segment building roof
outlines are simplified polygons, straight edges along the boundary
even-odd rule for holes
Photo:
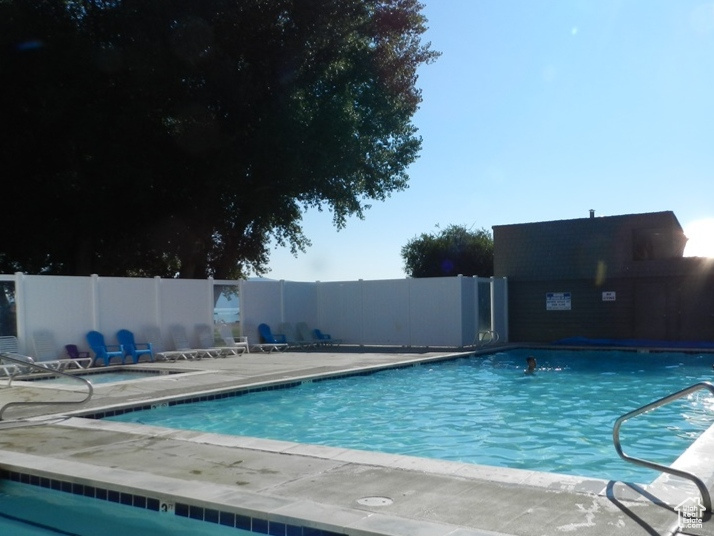
[[[577,279],[606,276],[625,275],[634,261],[668,259],[682,257],[686,240],[681,225],[672,211],[599,217],[592,216],[585,218],[494,226],[494,276],[516,279]]]
[[[673,211],[666,211],[608,216],[596,216],[593,211],[591,216],[587,217],[563,220],[558,220],[500,225],[493,226],[493,229],[506,227],[533,226],[569,225],[580,222],[590,222],[591,225],[601,226],[606,225],[610,225],[614,222],[624,223],[628,225],[640,227],[644,225],[659,227],[672,227],[680,231],[684,231]]]

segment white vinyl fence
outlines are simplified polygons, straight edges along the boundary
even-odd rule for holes
[[[256,337],[258,323],[268,323],[275,332],[281,323],[304,322],[348,343],[367,345],[436,346],[462,347],[473,344],[481,332],[492,330],[498,332],[501,341],[507,341],[507,292],[506,279],[459,277],[307,283],[269,280],[242,282],[240,293],[242,330],[251,340]]]
[[[123,278],[91,276],[82,277],[26,275],[19,273],[12,276],[1,276],[6,300],[11,284],[14,289],[14,303],[15,333],[11,333],[12,322],[2,321],[2,335],[17,335],[20,351],[34,356],[32,334],[40,329],[52,332],[61,355],[65,344],[77,344],[80,348],[87,349],[86,333],[91,330],[101,331],[109,344],[116,344],[115,333],[121,329],[130,329],[140,339],[145,328],[151,326],[160,327],[166,347],[171,347],[168,329],[173,323],[190,326],[192,332],[195,323],[213,323],[213,280],[180,280],[156,278]]]
[[[169,327],[175,324],[183,325],[192,336],[196,324],[214,324],[214,307],[222,295],[237,294],[240,311],[240,328],[251,342],[258,342],[257,325],[267,323],[276,333],[281,323],[304,322],[350,344],[365,345],[438,346],[460,347],[472,345],[482,331],[497,331],[502,342],[508,340],[507,279],[462,277],[336,282],[300,282],[265,280],[230,281],[222,280],[186,280],[182,279],[46,276],[18,274],[0,276],[0,335],[17,335],[21,352],[34,356],[32,334],[39,330],[50,330],[55,337],[60,355],[65,344],[75,344],[87,350],[85,336],[90,329],[102,332],[109,343],[115,343],[115,334],[120,328],[134,331],[139,340],[146,327],[158,327],[162,333],[164,347],[170,349]]]

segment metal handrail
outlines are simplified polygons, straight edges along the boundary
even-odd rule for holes
[[[7,408],[12,406],[27,405],[46,405],[50,404],[57,405],[69,405],[82,404],[90,400],[93,394],[93,387],[90,381],[83,378],[60,371],[51,369],[39,363],[32,361],[28,361],[26,356],[4,352],[0,352],[0,361],[9,361],[19,366],[18,370],[22,370],[22,366],[67,377],[83,382],[88,388],[88,392],[86,397],[79,401],[53,401],[49,402],[35,401],[21,401],[9,402],[0,408],[0,421],[3,420],[2,416]],[[10,376],[9,384],[11,384],[12,380],[16,374]],[[19,357],[12,357],[14,355]]]
[[[500,338],[499,333],[494,330],[483,330],[478,332],[473,342],[472,346],[484,346],[493,343],[497,342]]]
[[[615,449],[621,458],[634,464],[657,470],[692,481],[698,488],[702,498],[702,503],[707,512],[712,512],[712,506],[710,493],[705,484],[697,477],[691,473],[646,460],[630,456],[623,452],[619,437],[620,428],[623,422],[629,419],[683,397],[689,394],[702,389],[708,389],[714,396],[714,384],[707,382],[700,382],[682,390],[664,397],[630,412],[618,418],[615,423],[613,430],[613,438]]]

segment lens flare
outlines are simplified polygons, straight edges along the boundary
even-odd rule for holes
[[[685,227],[684,232],[688,239],[684,252],[684,256],[691,257],[707,257],[714,258],[714,218],[708,218],[697,220],[689,224]]]

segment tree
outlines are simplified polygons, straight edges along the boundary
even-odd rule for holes
[[[422,143],[411,120],[422,98],[416,84],[418,67],[438,57],[421,39],[426,23],[418,0],[115,0],[0,0],[0,114],[3,118],[0,161],[5,182],[0,224],[0,270],[60,274],[145,275],[230,278],[252,270],[265,273],[270,238],[296,253],[310,244],[299,225],[304,209],[330,209],[337,229],[351,216],[363,217],[370,200],[383,200],[408,186],[407,168],[417,157]],[[35,228],[31,236],[15,229]]]
[[[463,226],[451,225],[436,233],[428,234],[424,233],[408,242],[401,250],[406,274],[411,277],[428,277],[451,276],[459,275],[489,277],[493,275],[493,266],[494,244],[490,232],[484,229],[473,231]]]

